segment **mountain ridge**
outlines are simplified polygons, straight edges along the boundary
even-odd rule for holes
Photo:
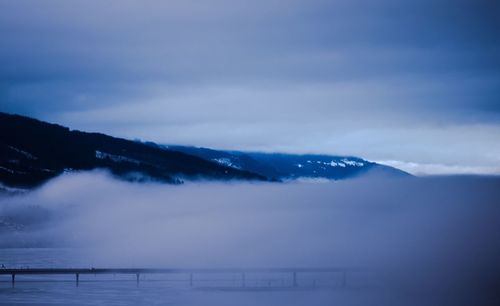
[[[77,170],[90,170],[98,168],[108,169],[114,175],[127,180],[138,181],[151,179],[167,183],[181,183],[184,178],[196,180],[200,178],[226,180],[236,178],[241,179],[267,181],[265,177],[245,171],[219,165],[194,156],[177,151],[155,148],[129,140],[114,137],[99,133],[88,133],[49,123],[23,116],[0,113],[0,182],[10,187],[34,187],[66,171]]]
[[[71,129],[57,124],[49,123],[28,117],[0,112],[0,183],[8,187],[33,188],[67,171],[83,171],[95,169],[106,169],[119,178],[131,181],[156,181],[174,184],[178,184],[188,180],[206,179],[211,180],[230,180],[281,181],[305,178],[345,179],[367,174],[369,170],[377,170],[395,175],[409,175],[403,171],[371,162],[355,157],[306,154],[302,155],[279,153],[272,153],[229,151],[174,145],[165,146],[150,142],[141,142],[119,138],[99,133],[90,133]]]
[[[322,178],[335,180],[352,178],[371,173],[378,172],[378,175],[384,174],[392,176],[407,177],[411,175],[401,170],[366,160],[358,157],[338,155],[316,154],[300,154],[278,153],[249,152],[230,150],[217,150],[199,147],[171,145],[167,145],[166,148],[179,151],[196,156],[238,169],[244,169],[277,180],[291,180],[299,178]]]

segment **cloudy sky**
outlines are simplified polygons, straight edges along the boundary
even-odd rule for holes
[[[227,0],[204,1],[96,0],[0,0],[0,111],[26,115],[88,131],[97,131],[128,138],[229,149],[342,154],[356,155],[375,161],[381,161],[419,174],[469,173],[500,174],[500,2],[493,0],[425,0],[417,1],[383,0],[379,1],[337,0],[326,1],[292,0],[241,1]]]

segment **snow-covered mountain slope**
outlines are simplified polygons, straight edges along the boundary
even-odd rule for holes
[[[243,152],[239,151],[226,151],[192,147],[169,145],[168,149],[175,150],[200,157],[223,165],[260,174],[271,179],[282,180],[305,178],[343,179],[357,177],[361,175],[381,175],[395,177],[411,176],[409,174],[398,169],[368,161],[357,157],[307,154],[306,155],[275,153]]]

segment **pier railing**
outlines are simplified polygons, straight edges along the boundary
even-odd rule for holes
[[[281,286],[294,288],[299,287],[299,278],[303,275],[313,274],[317,276],[326,274],[335,275],[338,282],[337,286],[346,287],[347,283],[348,274],[361,271],[359,269],[349,268],[211,268],[193,269],[171,268],[21,268],[11,269],[5,268],[0,270],[0,281],[2,281],[1,276],[10,276],[10,281],[13,287],[16,285],[16,276],[21,275],[74,275],[74,280],[77,287],[80,283],[80,275],[128,275],[135,276],[135,281],[138,287],[141,280],[141,275],[156,274],[168,275],[169,274],[182,274],[187,276],[183,280],[192,288],[195,284],[195,276],[221,274],[239,275],[239,280],[236,286],[245,287],[249,286],[247,276],[250,274],[254,275],[259,274],[272,274],[281,276]],[[317,284],[315,277],[308,285],[316,286]],[[286,283],[283,278],[287,279]]]

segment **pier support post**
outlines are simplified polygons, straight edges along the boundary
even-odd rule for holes
[[[15,273],[14,273],[12,274],[11,275],[11,280],[12,286],[14,289],[15,283]]]
[[[193,287],[193,273],[190,273],[189,283],[190,287]]]
[[[136,283],[138,287],[139,285],[139,281],[140,275],[138,272],[136,275]]]
[[[246,277],[245,272],[242,272],[242,276],[241,274],[242,280],[242,287],[246,287]]]
[[[347,273],[345,270],[342,274],[342,288],[345,288],[347,285]]]
[[[76,273],[75,278],[76,276],[76,285],[78,288],[79,284],[79,273]]]
[[[293,274],[293,287],[297,287],[297,272],[294,271]]]

